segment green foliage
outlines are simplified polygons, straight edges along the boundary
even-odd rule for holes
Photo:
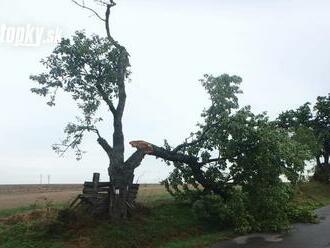
[[[277,189],[272,187],[268,188],[252,188],[244,194],[242,188],[235,190],[229,199],[225,200],[219,196],[215,195],[205,195],[200,197],[193,205],[193,211],[196,216],[207,223],[222,228],[232,228],[235,232],[242,233],[253,231],[279,231],[288,228],[290,223],[318,223],[317,216],[314,211],[317,207],[325,206],[330,203],[330,187],[315,182],[307,182],[309,183],[298,184],[294,190],[289,184],[280,184],[281,188]]]
[[[330,204],[330,189],[328,185],[315,181],[311,181],[309,182],[299,183],[295,189],[293,193],[293,198],[288,205],[288,216],[291,222],[310,223],[317,223],[318,221],[317,215],[315,214],[314,210],[320,207],[325,206]]]
[[[193,210],[196,215],[201,219],[209,222],[213,224],[218,224],[223,227],[227,226],[230,222],[229,217],[230,219],[230,213],[229,212],[231,211],[220,196],[216,195],[207,195],[196,201],[193,205]]]
[[[330,188],[328,184],[323,184],[317,181],[309,181],[311,182],[299,183],[295,189],[293,199],[292,201],[294,205],[299,206],[307,207],[313,209],[315,209],[319,207],[325,206],[330,204]]]
[[[239,108],[237,94],[241,93],[239,86],[241,78],[224,74],[218,77],[207,75],[200,81],[210,96],[211,106],[202,113],[204,120],[199,126],[200,130],[190,136],[197,141],[180,152],[200,158],[201,172],[197,177],[193,167],[177,162],[172,164],[176,167],[164,183],[169,192],[178,200],[193,204],[196,213],[203,219],[214,219],[225,226],[230,225],[239,232],[258,231],[264,230],[269,231],[276,231],[288,228],[289,220],[286,212],[290,194],[290,185],[296,185],[300,174],[304,171],[305,161],[311,157],[307,146],[299,142],[284,130],[275,126],[268,118],[266,114],[253,114],[249,106]],[[200,186],[198,177],[203,178],[205,187]],[[281,176],[287,178],[291,184],[283,183]],[[304,116],[309,112],[303,111]]]
[[[253,226],[254,222],[253,218],[247,211],[246,206],[246,196],[237,189],[231,196],[229,200],[225,201],[224,199],[217,195],[206,195],[202,197],[193,204],[193,210],[196,216],[202,220],[210,224],[223,228],[231,228],[240,233],[245,233],[253,230]]]
[[[289,216],[287,216],[289,196],[287,189],[277,189],[273,187],[266,188],[268,189],[252,190],[244,193],[242,190],[237,190],[226,200],[216,195],[207,195],[202,197],[193,204],[193,209],[195,213],[199,218],[222,228],[232,227],[237,233],[245,233],[253,231],[280,231],[289,227]]]
[[[78,106],[87,117],[94,115],[102,100],[102,96],[98,90],[98,87],[102,87],[103,91],[110,101],[118,98],[118,82],[120,81],[116,72],[121,51],[108,38],[104,38],[94,35],[87,37],[85,33],[81,31],[77,31],[71,39],[62,39],[51,55],[41,61],[47,70],[47,72],[38,75],[34,75],[29,78],[39,83],[40,87],[31,89],[33,93],[50,97],[49,105],[54,105],[55,97],[59,89],[71,94],[73,99],[77,101]],[[123,69],[127,70],[129,63],[127,60]],[[128,77],[129,72],[125,73]]]
[[[276,184],[271,186],[266,186],[265,184],[261,184],[256,183],[255,185],[249,188],[246,206],[250,215],[254,217],[254,221],[253,228],[256,231],[280,231],[289,228],[289,219],[287,213],[288,204],[290,197],[290,193],[288,188],[285,184],[281,183]],[[262,186],[264,187],[257,187]]]
[[[124,48],[108,38],[103,38],[97,35],[93,35],[89,37],[82,31],[78,31],[69,39],[63,38],[54,50],[51,55],[41,61],[46,70],[44,73],[30,76],[30,79],[38,83],[38,87],[32,88],[31,91],[36,94],[49,98],[47,103],[50,107],[55,105],[56,95],[61,91],[70,95],[81,111],[83,117],[76,117],[76,122],[68,124],[64,130],[66,137],[61,144],[54,144],[53,149],[58,153],[63,154],[67,149],[71,148],[75,150],[77,159],[81,158],[83,152],[79,147],[86,132],[98,132],[95,125],[103,119],[97,116],[97,111],[104,102],[111,112],[115,113],[115,103],[118,102],[121,87],[123,92],[125,79],[130,75],[128,54]]]
[[[316,160],[316,164],[314,178],[320,181],[329,182],[330,174],[329,155],[330,157],[330,94],[327,96],[317,97],[317,101],[311,110],[310,103],[306,103],[295,110],[289,110],[282,113],[278,116],[276,123],[277,126],[287,130],[288,134],[292,135],[292,138],[301,144],[305,145]]]
[[[317,215],[315,214],[313,206],[301,206],[291,203],[288,208],[288,217],[291,222],[308,223],[318,223]]]

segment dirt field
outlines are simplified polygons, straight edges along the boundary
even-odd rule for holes
[[[14,208],[23,207],[28,206],[32,204],[44,204],[48,202],[59,203],[65,203],[70,201],[76,196],[82,192],[82,185],[76,184],[70,184],[65,185],[0,185],[0,210]],[[138,198],[139,201],[148,201],[153,198],[166,194],[164,189],[162,186],[155,184],[145,185],[142,184],[139,191]]]
[[[49,202],[60,203],[68,202],[74,198],[77,194],[81,193],[82,185],[19,185],[0,185],[0,210],[19,207],[28,206],[32,204],[41,204]]]

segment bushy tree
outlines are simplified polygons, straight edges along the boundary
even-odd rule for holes
[[[324,182],[330,182],[330,166],[329,162],[330,150],[330,94],[327,96],[318,96],[315,104],[312,109],[310,103],[306,103],[295,110],[289,110],[284,112],[279,115],[276,121],[277,125],[278,126],[284,129],[299,143],[307,145],[310,151],[315,159],[316,163],[314,177],[317,180]]]
[[[169,164],[173,164],[175,169],[164,182],[170,193],[178,199],[185,200],[197,206],[213,206],[218,198],[217,212],[222,216],[219,220],[231,221],[241,231],[246,231],[252,228],[260,230],[278,230],[288,225],[287,206],[290,195],[289,183],[282,182],[281,176],[287,178],[291,184],[296,183],[299,173],[304,172],[305,160],[310,157],[306,147],[292,138],[289,134],[282,129],[276,127],[274,123],[270,122],[265,113],[256,115],[252,113],[249,106],[239,108],[237,94],[241,93],[238,85],[242,82],[240,77],[224,74],[217,77],[210,75],[205,75],[201,82],[209,95],[211,104],[202,114],[203,122],[198,125],[199,130],[191,135],[185,142],[173,148],[166,141],[164,147],[159,147],[149,143],[149,149],[148,154],[162,158]],[[234,207],[233,202],[242,202],[239,208],[242,215],[240,219],[234,218]],[[203,197],[216,194],[217,198],[211,198],[212,204],[206,204]]]

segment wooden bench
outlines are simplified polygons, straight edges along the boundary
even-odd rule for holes
[[[109,207],[110,201],[110,196],[111,192],[116,192],[112,188],[111,182],[99,182],[100,177],[100,173],[93,173],[93,178],[92,182],[85,181],[82,194],[80,194],[74,199],[70,205],[70,208],[74,209],[79,206],[83,205],[90,209],[91,214],[99,214],[107,212]],[[133,184],[129,186],[128,193],[128,198],[126,202],[129,208],[134,208],[137,195],[139,187],[139,184]]]

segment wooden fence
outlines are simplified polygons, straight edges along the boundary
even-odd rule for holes
[[[87,181],[84,183],[83,192],[76,197],[74,201],[70,204],[70,208],[76,208],[82,205],[86,206],[92,214],[99,214],[107,212],[110,204],[110,196],[111,192],[117,193],[114,188],[113,190],[110,182],[100,182],[100,173],[93,173],[93,179],[91,182]],[[139,184],[130,184],[127,200],[126,202],[129,208],[134,208],[137,195],[139,187]]]

